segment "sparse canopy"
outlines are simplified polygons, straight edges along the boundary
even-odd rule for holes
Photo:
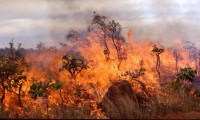
[[[60,71],[65,70],[67,70],[70,74],[72,79],[75,79],[78,74],[84,69],[90,68],[89,67],[85,61],[80,59],[77,59],[76,57],[68,55],[64,55],[62,58],[62,68],[61,66]]]
[[[109,43],[108,40],[111,39],[115,50],[116,50],[118,60],[121,61],[122,59],[126,59],[125,55],[123,54],[122,49],[121,47],[124,41],[124,40],[121,36],[121,32],[122,28],[120,24],[117,22],[113,20],[109,21],[109,20],[106,16],[100,15],[95,12],[94,11],[94,16],[92,21],[93,31],[100,37],[101,41],[103,44],[105,48],[104,53],[105,54],[107,59],[109,59],[110,55],[110,49],[108,43]]]
[[[158,46],[156,45],[154,45],[152,51],[153,52],[157,54],[155,55],[159,55],[164,52],[164,49],[156,47]]]
[[[106,34],[107,28],[106,22],[108,18],[106,16],[102,16],[98,14],[95,12],[94,11],[94,16],[92,21],[92,25],[97,25],[99,29],[100,28],[103,32],[105,32]]]
[[[40,42],[41,43],[37,44],[36,48],[40,51],[44,49],[45,47],[44,43]]]
[[[80,39],[80,36],[78,32],[72,29],[68,32],[70,33],[66,36],[66,39],[70,41],[70,42],[77,41]]]
[[[6,55],[0,56],[0,83],[3,91],[1,99],[1,102],[2,104],[5,98],[5,92],[6,90],[12,93],[13,93],[18,96],[18,101],[20,105],[21,103],[21,97],[22,87],[24,83],[25,81],[26,83],[26,76],[24,74],[25,71],[28,67],[28,65],[24,57],[19,54],[17,54],[17,50],[15,50],[13,42],[10,42],[10,53]]]
[[[160,72],[158,68],[160,67],[160,56],[164,51],[164,49],[160,48],[159,48],[155,45],[154,44],[152,51],[156,56],[156,70],[158,74],[159,79],[161,79],[161,77]]]

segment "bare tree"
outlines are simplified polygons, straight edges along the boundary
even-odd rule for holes
[[[108,44],[110,39],[112,43],[117,54],[117,58],[119,62],[118,68],[120,67],[121,61],[127,59],[125,50],[122,49],[122,45],[123,45],[125,41],[123,37],[121,36],[121,32],[122,28],[120,24],[119,23],[114,21],[114,20],[109,21],[109,20],[106,16],[102,16],[98,14],[94,13],[94,17],[92,23],[93,27],[93,31],[97,34],[103,44],[105,48],[104,53],[105,54],[107,59],[111,58],[110,57],[110,47],[109,49]]]
[[[180,54],[178,53],[176,49],[173,51],[173,55],[175,59],[175,64],[176,74],[178,74],[179,70],[178,66],[179,60],[183,59],[182,58]]]
[[[94,11],[94,16],[92,22],[93,30],[98,36],[103,44],[105,48],[104,53],[106,57],[107,60],[111,59],[110,58],[110,49],[109,51],[107,36],[108,38],[108,30],[107,19],[109,19],[105,16],[102,16],[98,14],[95,12]]]
[[[197,75],[199,75],[200,73],[200,50],[198,50],[198,64]]]
[[[80,34],[76,31],[72,29],[71,29],[66,37],[67,40],[71,42],[78,41],[80,38]]]
[[[154,44],[152,51],[156,56],[156,70],[158,74],[159,79],[161,80],[161,77],[159,69],[160,67],[160,56],[164,51],[164,49],[160,48],[159,48],[155,45]]]
[[[197,70],[198,66],[198,50],[196,46],[195,48],[195,44],[193,42],[189,41],[184,41],[185,46],[183,47],[189,51],[189,56],[190,62],[193,61],[195,61],[196,67]]]
[[[37,44],[36,48],[40,51],[44,49],[45,47],[44,43],[40,42],[41,43]]]

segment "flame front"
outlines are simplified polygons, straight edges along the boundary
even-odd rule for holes
[[[126,52],[126,59],[121,61],[119,68],[119,63],[116,52],[113,45],[109,42],[110,54],[110,59],[106,60],[104,52],[104,48],[98,37],[95,36],[96,33],[90,32],[85,36],[86,40],[79,40],[74,42],[67,46],[55,51],[47,48],[43,49],[42,51],[30,52],[32,54],[27,54],[26,58],[31,67],[26,73],[28,80],[26,84],[23,88],[24,89],[26,96],[22,98],[26,105],[31,107],[32,109],[39,110],[39,106],[44,106],[45,99],[31,100],[27,92],[31,86],[32,77],[39,81],[46,81],[51,78],[55,81],[63,81],[63,86],[62,92],[64,99],[64,104],[70,106],[77,104],[74,102],[77,98],[73,94],[75,91],[74,87],[75,83],[84,87],[84,88],[89,94],[93,96],[93,99],[89,99],[93,106],[93,111],[96,110],[94,106],[100,101],[109,87],[112,81],[123,80],[129,80],[129,78],[122,75],[127,71],[133,71],[139,67],[139,61],[144,60],[145,75],[139,78],[140,81],[144,82],[149,91],[156,95],[159,91],[161,81],[159,79],[155,69],[156,63],[156,56],[153,54],[152,49],[153,43],[143,42],[138,43],[134,42],[131,30],[129,30],[127,34],[127,43],[122,45],[122,50]],[[59,72],[59,67],[60,69],[62,63],[60,58],[65,54],[69,53],[74,53],[78,56],[84,59],[88,64],[89,68],[86,70],[84,70],[77,76],[76,80],[72,80],[69,73],[66,71]],[[175,58],[173,55],[174,49],[166,49],[164,53],[161,56],[161,64],[160,68],[162,81],[169,81],[175,79],[176,73],[176,63]],[[183,49],[179,39],[175,43],[180,48],[177,48],[177,53],[183,58],[179,60],[178,68],[189,67],[195,68],[195,62],[189,60],[189,53],[187,49]],[[51,108],[54,105],[59,105],[61,102],[58,91],[51,91],[49,98],[51,104]],[[16,99],[14,96],[10,95],[5,100],[8,112],[12,110],[13,103]],[[133,87],[135,91],[140,92],[140,87],[136,84],[133,83]],[[79,102],[80,106],[86,104],[87,100]]]

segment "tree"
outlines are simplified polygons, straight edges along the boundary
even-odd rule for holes
[[[80,59],[77,59],[76,57],[68,55],[64,55],[62,58],[62,68],[61,66],[60,71],[66,70],[70,73],[71,77],[71,78],[75,80],[77,75],[83,70],[89,68],[89,67],[85,61]]]
[[[180,54],[178,54],[177,50],[174,50],[173,53],[173,55],[175,59],[175,64],[176,74],[178,74],[178,64],[179,60],[183,59],[182,58]]]
[[[193,60],[194,60],[196,65],[196,70],[198,67],[198,61],[197,63],[198,57],[198,50],[196,46],[195,48],[195,44],[193,42],[189,41],[184,41],[185,45],[185,46],[183,47],[189,51],[189,57],[190,61]]]
[[[45,47],[44,43],[40,42],[41,43],[37,44],[36,48],[40,51],[44,49]]]
[[[198,64],[197,75],[199,75],[200,73],[200,50],[198,50],[198,60],[199,60]]]
[[[6,90],[12,93],[13,93],[18,96],[18,104],[21,105],[21,101],[22,91],[23,93],[22,88],[25,81],[26,83],[26,77],[24,74],[25,71],[28,67],[28,65],[24,57],[17,52],[17,50],[15,50],[13,42],[10,42],[10,50],[9,54],[5,54],[1,56],[0,57],[0,83],[2,88],[2,92],[1,103],[3,104],[5,97]],[[18,47],[20,47],[19,45]]]
[[[121,35],[121,29],[122,29],[120,24],[119,23],[114,21],[115,20],[113,20],[108,23],[108,28],[109,32],[108,30],[108,35],[111,39],[115,48],[116,52],[117,52],[117,56],[118,60],[119,60],[123,59],[121,55],[121,47],[124,41],[120,41]]]
[[[48,97],[50,93],[48,90],[48,88],[51,82],[52,82],[50,78],[49,81],[46,83],[42,83],[41,81],[39,82],[33,82],[31,86],[30,85],[30,90],[28,92],[31,96],[31,98],[35,100],[36,99],[39,97],[44,97],[46,100],[46,108],[47,116],[49,119],[48,108],[49,110]]]
[[[71,42],[76,41],[78,41],[80,38],[80,34],[76,31],[72,29],[69,31],[69,33],[66,37],[67,40]]]
[[[93,30],[98,36],[103,44],[105,48],[104,53],[106,57],[107,60],[111,59],[110,58],[110,50],[108,46],[108,39],[107,41],[108,33],[108,28],[107,23],[106,23],[108,18],[106,16],[102,16],[98,14],[95,12],[94,11],[94,16],[92,22]]]
[[[154,44],[152,51],[156,56],[156,70],[158,74],[159,78],[160,79],[161,79],[160,74],[159,68],[160,66],[160,56],[164,51],[164,49],[160,48],[159,48],[155,45]]]
[[[62,102],[63,105],[63,99],[61,91],[62,87],[62,82],[58,81],[60,82],[54,83],[53,84],[52,79],[49,79],[47,83],[37,82],[33,81],[32,85],[30,86],[30,90],[28,92],[31,96],[31,98],[35,100],[39,97],[44,97],[46,100],[46,108],[47,116],[49,119],[48,108],[49,110],[48,97],[49,97],[51,88],[55,89],[56,90],[60,90],[60,95]]]
[[[119,64],[118,68],[120,67],[121,61],[121,60],[126,59],[126,55],[124,51],[122,50],[122,46],[124,43],[125,42],[121,35],[121,31],[122,29],[121,25],[117,22],[113,20],[109,21],[109,20],[106,16],[102,16],[94,12],[94,17],[92,21],[92,25],[97,25],[92,27],[94,28],[93,30],[98,36],[102,42],[105,48],[104,53],[105,54],[107,59],[111,58],[110,57],[110,48],[108,46],[109,42],[108,42],[110,38],[111,40],[113,45],[115,50],[116,50],[117,56],[118,61],[119,59]]]

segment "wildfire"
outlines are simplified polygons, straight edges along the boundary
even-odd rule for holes
[[[174,54],[174,48],[165,49],[165,51],[161,54],[160,59],[161,63],[159,69],[161,78],[160,80],[158,74],[156,71],[156,55],[151,51],[154,44],[146,42],[142,42],[138,43],[134,42],[133,37],[131,30],[129,30],[127,34],[127,39],[125,43],[121,45],[121,52],[125,57],[121,60],[119,60],[114,47],[111,40],[107,43],[109,48],[110,58],[106,60],[105,53],[105,49],[101,42],[100,38],[96,36],[94,32],[89,32],[85,35],[83,40],[80,39],[58,50],[53,50],[46,48],[40,51],[30,52],[30,54],[26,54],[26,58],[28,63],[31,67],[26,73],[27,78],[27,82],[23,88],[24,94],[27,94],[31,85],[32,81],[38,81],[47,82],[47,80],[51,78],[54,82],[59,81],[63,82],[62,91],[58,91],[52,90],[50,95],[49,95],[48,99],[40,98],[37,100],[31,100],[29,95],[23,96],[23,101],[26,101],[26,105],[32,107],[32,109],[39,109],[35,106],[40,106],[44,107],[47,102],[51,103],[50,107],[61,104],[61,95],[65,105],[70,106],[76,105],[81,106],[85,104],[91,104],[92,114],[97,110],[97,104],[103,97],[109,87],[113,81],[122,80],[127,80],[132,82],[131,79],[132,76],[126,76],[125,73],[134,75],[135,70],[141,67],[145,70],[145,74],[137,79],[145,84],[147,89],[153,93],[158,93],[160,85],[161,80],[169,81],[175,79],[177,69],[185,67],[190,67],[195,68],[195,62],[190,60],[188,50],[182,48],[180,41],[175,42],[181,47],[176,50],[176,54]],[[62,65],[62,56],[67,54],[71,54],[76,56],[76,57],[85,61],[89,67],[89,68],[80,72],[77,76],[75,80],[71,78],[69,72],[65,71],[59,71],[59,69]],[[11,110],[12,103],[17,99],[13,95],[9,95],[6,99],[5,104],[8,109],[6,110]],[[132,83],[136,92],[141,92],[141,88],[137,83]],[[157,46],[161,48],[163,46],[159,45]],[[142,65],[139,63],[143,61]],[[101,35],[105,35],[102,32]],[[177,58],[178,55],[181,58]],[[86,98],[89,101],[85,101]]]

